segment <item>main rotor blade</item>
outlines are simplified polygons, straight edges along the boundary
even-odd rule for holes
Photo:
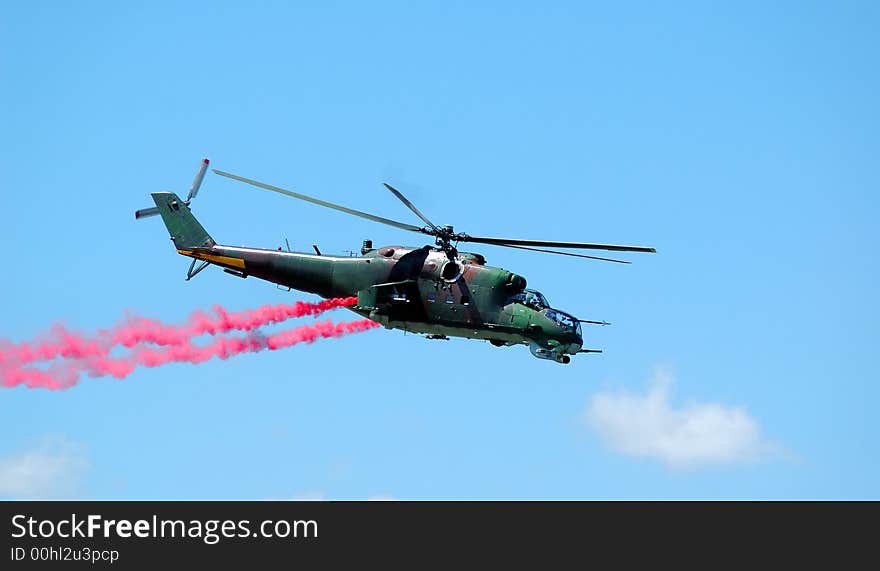
[[[632,262],[623,260],[587,255],[562,251],[528,247],[509,244],[494,244],[500,246],[513,248],[532,251],[562,255],[596,260],[627,264],[631,264]]]
[[[440,232],[439,228],[435,225],[424,215],[401,193],[389,184],[383,182],[383,185],[390,191],[433,230],[438,233]]]
[[[246,183],[254,186],[283,194],[322,206],[381,223],[405,230],[424,233],[423,229],[417,226],[400,222],[370,214],[311,197],[271,185],[222,171],[213,168],[213,172],[219,175]]]
[[[655,253],[655,249],[651,247],[633,246],[606,244],[549,241],[487,237],[472,236],[463,234],[458,237],[459,241],[473,242],[506,246],[543,247],[552,247],[586,249],[598,249],[614,251],[644,252]]]

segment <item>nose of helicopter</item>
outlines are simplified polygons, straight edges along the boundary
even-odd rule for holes
[[[565,344],[564,353],[571,354],[575,354],[582,349],[583,345],[583,340],[579,335],[577,340],[571,342],[566,345]]]

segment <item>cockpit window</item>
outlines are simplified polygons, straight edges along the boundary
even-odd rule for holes
[[[510,297],[507,303],[517,303],[525,306],[542,313],[566,330],[573,332],[580,336],[582,333],[580,322],[572,316],[564,312],[558,310],[552,309],[548,301],[544,295],[535,290],[527,289]]]
[[[581,326],[579,321],[567,314],[558,310],[548,309],[545,314],[546,316],[554,321],[562,327],[579,335],[581,335]]]
[[[508,301],[510,303],[518,303],[539,311],[549,308],[550,305],[546,298],[539,291],[526,289],[526,290],[512,296]]]

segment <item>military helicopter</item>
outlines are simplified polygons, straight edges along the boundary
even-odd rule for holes
[[[314,245],[314,253],[227,246],[216,243],[192,214],[190,204],[199,191],[210,161],[204,158],[185,201],[172,192],[151,193],[156,206],[135,212],[136,219],[160,214],[179,254],[194,258],[185,277],[188,281],[209,265],[221,266],[225,272],[241,278],[252,276],[286,287],[319,295],[323,298],[357,296],[357,303],[349,309],[390,329],[426,335],[429,340],[456,337],[486,340],[496,347],[526,344],[535,357],[568,365],[573,354],[602,352],[583,348],[582,323],[609,325],[604,321],[582,320],[553,307],[539,291],[526,288],[526,278],[507,270],[487,265],[483,254],[458,251],[458,244],[468,242],[620,263],[628,261],[557,250],[551,248],[655,253],[654,247],[483,237],[455,231],[451,225],[437,226],[398,190],[386,183],[382,184],[424,223],[425,227],[400,222],[353,209],[216,169],[218,175],[362,218],[434,238],[434,244],[416,247],[394,245],[374,248],[371,240],[364,240],[359,256],[326,256]]]

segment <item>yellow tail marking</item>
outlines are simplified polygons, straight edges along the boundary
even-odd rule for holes
[[[223,265],[231,266],[236,268],[243,269],[245,268],[245,263],[243,259],[205,253],[199,252],[193,252],[188,250],[178,249],[178,253],[195,258],[204,260]]]

